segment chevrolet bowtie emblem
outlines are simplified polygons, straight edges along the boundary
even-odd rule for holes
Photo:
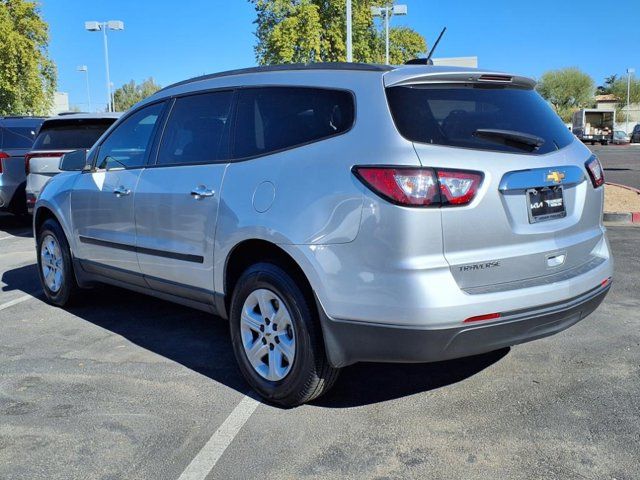
[[[565,174],[563,172],[555,171],[551,171],[553,172],[549,172],[546,176],[546,181],[550,181],[556,183],[561,183],[561,181],[565,178]]]

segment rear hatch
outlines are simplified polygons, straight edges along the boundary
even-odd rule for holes
[[[584,166],[592,154],[581,143],[577,142],[560,119],[534,90],[532,82],[504,75],[486,75],[487,81],[461,74],[457,81],[433,79],[403,80],[387,86],[387,97],[396,126],[402,135],[414,142],[415,149],[423,166],[481,172],[483,176],[481,187],[469,205],[441,207],[444,255],[459,286],[468,293],[487,293],[543,284],[565,279],[594,267],[603,260],[598,254],[599,242],[603,241],[601,222],[603,188],[595,188]]]
[[[42,126],[31,151],[26,156],[26,167],[27,173],[50,177],[60,172],[59,167],[60,159],[63,154],[78,149],[89,149],[115,120],[115,118],[68,118],[64,118],[47,120]]]

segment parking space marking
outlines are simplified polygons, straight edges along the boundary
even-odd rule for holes
[[[0,310],[3,310],[12,306],[19,304],[35,297],[31,295],[25,295],[23,296],[0,305]]]
[[[204,480],[214,467],[224,452],[231,443],[258,406],[260,402],[249,396],[245,395],[238,405],[234,409],[190,463],[180,476],[178,480]]]
[[[3,237],[0,237],[0,241],[10,239],[18,238],[22,238],[22,235],[24,235],[30,232],[30,230],[24,230],[26,231],[18,232],[15,235],[11,234],[8,235]]]

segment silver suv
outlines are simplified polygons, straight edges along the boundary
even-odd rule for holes
[[[398,67],[352,64],[320,64],[246,69],[196,78],[165,88],[124,114],[89,151],[66,154],[61,163],[66,172],[51,179],[39,195],[34,217],[39,273],[49,302],[63,307],[80,288],[103,282],[142,292],[228,318],[234,351],[242,373],[254,389],[274,404],[297,405],[319,396],[334,384],[339,368],[359,361],[428,362],[477,354],[551,335],[579,322],[596,308],[610,289],[613,264],[602,221],[604,173],[596,157],[571,134],[534,89],[534,81],[521,76],[469,69],[411,65]]]

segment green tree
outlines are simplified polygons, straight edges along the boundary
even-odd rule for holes
[[[149,96],[158,91],[162,87],[155,83],[152,77],[150,77],[138,85],[132,80],[125,84],[114,92],[114,103],[116,111],[125,111],[137,103]]]
[[[48,114],[52,105],[56,84],[56,69],[47,52],[49,37],[47,23],[42,19],[36,3],[23,0],[0,0],[0,115],[17,114],[27,114],[44,115]]]
[[[257,62],[262,65],[286,63],[306,63],[324,61],[346,61],[346,40],[345,35],[346,15],[346,0],[248,0],[255,6],[257,17],[255,21],[257,42],[255,49]],[[384,4],[384,1],[368,0],[353,0],[352,13],[353,56],[355,61],[371,63],[380,63],[384,61],[384,34],[376,28],[371,12],[371,6]],[[426,43],[423,37],[416,32],[406,27],[390,29],[390,59],[392,63],[402,63],[426,51]]]
[[[594,82],[590,76],[577,68],[573,67],[550,71],[543,74],[538,84],[537,89],[540,94],[550,103],[561,118],[566,122],[571,121],[572,114],[575,110],[591,106],[594,99]]]
[[[612,93],[612,88],[613,84],[617,81],[618,77],[617,74],[613,74],[608,77],[605,78],[605,80],[604,84],[597,87],[597,92],[595,92],[599,95],[603,95],[610,94]]]
[[[625,109],[627,101],[627,77],[626,76],[617,77],[615,81],[611,85],[611,93],[615,95],[618,101],[617,106],[617,122],[626,121],[626,111]],[[629,84],[629,104],[636,104],[640,103],[640,79],[632,78]]]

